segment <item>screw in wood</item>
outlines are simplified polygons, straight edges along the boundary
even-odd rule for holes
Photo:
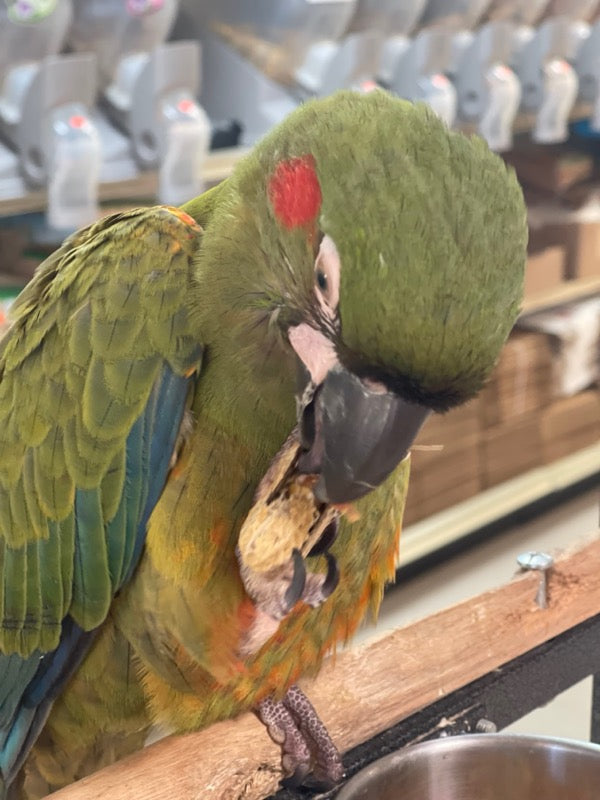
[[[552,556],[546,553],[538,551],[529,551],[518,555],[517,561],[521,569],[530,571],[533,570],[540,572],[540,582],[536,596],[536,602],[540,608],[547,608],[547,572],[552,567],[554,560]]]

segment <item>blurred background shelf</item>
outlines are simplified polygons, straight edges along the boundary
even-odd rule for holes
[[[457,542],[462,538],[539,500],[596,475],[600,476],[600,442],[547,465],[534,469],[496,486],[490,488],[454,506],[408,526],[402,533],[398,566],[403,567]]]
[[[236,0],[135,0],[25,2],[8,0],[0,5],[0,216],[45,211],[50,225],[61,231],[81,226],[96,216],[98,203],[144,200],[178,204],[227,175],[238,156],[305,100],[326,96],[341,88],[367,92],[380,87],[408,100],[425,102],[452,128],[480,134],[496,152],[507,153],[526,142],[544,149],[567,141],[574,126],[587,123],[592,138],[600,134],[600,0],[365,0],[266,0],[253,4]]]
[[[98,201],[103,204],[121,201],[132,205],[136,202],[157,202],[158,188],[158,176],[156,171],[148,170],[139,173],[136,177],[109,183],[99,183],[98,188]],[[202,175],[205,186],[210,186],[222,181],[230,175],[236,163],[248,152],[248,148],[234,147],[212,151],[207,155],[202,168]],[[43,190],[31,190],[21,197],[0,197],[0,218],[29,213],[44,212],[47,206],[47,192]]]
[[[565,282],[558,286],[551,288],[524,300],[522,307],[521,317],[545,310],[553,309],[565,304],[600,294],[600,276],[596,277],[586,278]]]
[[[344,88],[367,92],[379,86],[409,100],[426,102],[451,128],[478,134],[515,169],[529,207],[530,243],[522,314],[487,387],[477,401],[428,423],[419,444],[430,452],[415,452],[401,563],[413,562],[499,517],[598,471],[599,409],[598,374],[592,368],[593,330],[600,334],[600,263],[600,0],[334,0],[265,0],[261,2],[181,0],[55,0],[49,3],[0,1],[0,318],[37,266],[70,231],[111,211],[158,202],[178,205],[227,177],[252,145],[300,103]]]

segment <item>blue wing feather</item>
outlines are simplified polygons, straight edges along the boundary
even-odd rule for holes
[[[148,404],[146,414],[152,416],[147,421],[145,448],[149,456],[147,460],[147,472],[144,482],[147,488],[145,502],[139,518],[132,556],[125,577],[125,582],[128,581],[139,559],[145,541],[147,526],[151,514],[162,492],[184,413],[189,379],[176,375],[171,370],[165,371],[153,390],[158,396],[153,408]]]
[[[106,538],[108,564],[115,593],[129,580],[139,560],[145,540],[148,521],[164,487],[168,475],[170,461],[183,417],[190,380],[177,375],[165,364],[142,413],[133,426],[127,438],[125,477],[123,491],[117,512],[109,523],[104,521],[97,491],[77,491],[75,503],[78,529],[76,547],[85,547],[85,537],[79,541],[85,530],[97,536],[100,530]],[[0,655],[0,769],[6,786],[10,783],[20,768],[46,720],[53,701],[84,658],[97,631],[85,631],[68,615],[63,621],[60,642],[55,650],[46,654],[36,651],[26,659],[16,655]],[[75,573],[79,555],[75,552]],[[83,590],[84,574],[81,578]]]

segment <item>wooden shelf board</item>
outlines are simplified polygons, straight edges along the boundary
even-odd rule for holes
[[[524,300],[521,315],[521,317],[540,311],[557,307],[566,303],[571,302],[600,293],[600,274],[598,277],[586,278],[568,281],[561,285],[548,290],[534,297]]]
[[[399,566],[404,566],[434,552],[489,524],[554,492],[562,490],[582,480],[600,472],[600,442],[550,464],[535,469],[508,481],[484,491],[463,502],[407,527],[403,532],[401,539]]]
[[[536,124],[536,113],[525,111],[519,111],[516,116],[512,126],[514,135],[520,135],[531,134]],[[573,107],[569,115],[569,121],[572,123],[586,119],[592,116],[594,109],[593,103],[583,102],[578,102]],[[459,118],[455,125],[455,128],[467,134],[471,134],[478,133],[478,123]]]
[[[116,200],[154,199],[157,195],[158,177],[155,171],[150,170],[142,172],[135,178],[126,180],[99,184],[98,193],[100,202],[109,202]],[[248,152],[247,148],[237,147],[212,151],[208,155],[204,164],[203,174],[206,184],[211,185],[217,183],[229,176],[236,163]],[[33,190],[24,196],[4,199],[0,199],[0,217],[24,213],[39,212],[45,210],[47,198],[46,190]]]

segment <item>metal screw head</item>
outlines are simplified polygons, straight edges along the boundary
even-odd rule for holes
[[[525,570],[535,570],[540,572],[540,582],[536,598],[536,602],[540,608],[547,608],[547,584],[546,573],[552,566],[555,560],[549,554],[537,551],[529,551],[518,555],[517,560],[520,567]]]
[[[554,561],[553,557],[546,553],[538,551],[528,551],[521,554],[517,557],[517,562],[522,569],[529,570],[537,570],[544,571],[548,569],[553,565]]]
[[[476,723],[475,730],[481,733],[495,733],[498,729],[496,724],[490,720],[483,718]]]

